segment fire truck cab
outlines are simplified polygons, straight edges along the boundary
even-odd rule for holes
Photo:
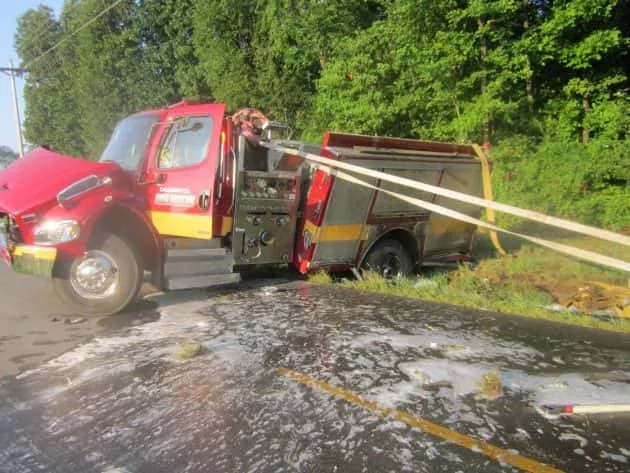
[[[443,187],[478,196],[482,193],[479,161],[472,146],[327,132],[319,146],[283,138],[284,125],[267,121],[263,130],[247,127],[226,113],[226,105],[185,101],[167,108],[145,111],[126,118],[117,125],[98,163],[76,159],[39,147],[0,172],[0,257],[18,272],[51,277],[56,293],[77,311],[87,315],[119,313],[136,298],[146,273],[151,275],[152,284],[166,291],[239,282],[241,269],[252,265],[289,264],[302,273],[323,269],[328,271],[370,269],[389,277],[405,276],[427,265],[469,260],[476,227],[434,214],[378,191],[383,189],[410,194],[404,188],[367,177],[372,188],[353,185],[295,155],[260,146],[260,140]],[[478,218],[480,210],[476,206],[450,201],[448,207]],[[445,198],[417,191],[413,196],[439,204]]]

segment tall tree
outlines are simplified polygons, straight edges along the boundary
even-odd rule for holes
[[[577,127],[581,128],[581,141],[587,144],[591,136],[591,130],[587,125],[594,103],[608,101],[615,92],[627,88],[627,74],[619,60],[620,54],[627,58],[628,38],[614,21],[618,11],[622,6],[618,0],[565,0],[553,2],[548,18],[534,32],[532,45],[536,48],[541,68],[550,72],[552,89],[550,95],[551,105],[568,121],[568,128]],[[556,98],[562,93],[564,97]]]
[[[141,23],[138,13],[140,7],[134,2],[123,2],[76,34],[75,51],[76,61],[74,95],[77,99],[82,133],[85,144],[84,153],[91,158],[98,157],[104,146],[115,123],[128,114],[148,107],[167,104],[173,96],[172,77],[162,73],[160,64],[155,64],[152,48],[143,41]],[[79,8],[73,9],[67,20],[70,30],[76,30],[102,12],[105,4],[100,0],[83,0]]]
[[[65,66],[68,62],[72,62],[71,48],[66,44],[51,50],[64,35],[63,25],[55,19],[53,12],[49,7],[41,6],[36,9],[28,10],[18,21],[14,44],[17,52],[21,59],[21,65],[28,69],[24,86],[25,109],[24,127],[26,140],[33,144],[43,144],[72,153],[81,153],[82,143],[75,114],[76,104],[72,90],[73,82],[72,77]]]

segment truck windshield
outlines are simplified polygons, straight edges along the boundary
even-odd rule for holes
[[[139,164],[143,159],[155,124],[158,122],[159,118],[157,115],[146,114],[127,118],[118,123],[100,159],[101,162],[107,161],[116,163],[126,170],[136,170]]]

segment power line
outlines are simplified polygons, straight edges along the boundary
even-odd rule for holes
[[[39,30],[31,41],[35,42],[45,34],[51,32],[54,27],[59,25],[58,21],[53,21],[53,24],[45,26]],[[68,14],[79,6],[85,5],[85,1],[76,1],[75,3],[71,3],[68,7],[65,1],[63,5],[59,17],[61,18],[62,13]]]
[[[117,0],[112,4],[103,10],[71,33],[69,34],[43,53],[27,63],[23,68],[28,70],[31,65],[39,60],[51,52],[84,29],[93,23],[108,12],[119,4],[125,0]]]

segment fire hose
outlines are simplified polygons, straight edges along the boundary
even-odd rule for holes
[[[573,257],[626,272],[630,272],[630,263],[594,252],[515,232],[433,203],[377,187],[343,171],[346,171],[390,182],[414,189],[428,192],[452,199],[500,211],[560,228],[617,243],[630,246],[630,237],[605,230],[509,205],[416,181],[313,154],[261,141],[260,146],[291,155],[295,155],[318,164],[320,169],[348,182],[369,188],[435,213],[491,230],[511,235]]]

